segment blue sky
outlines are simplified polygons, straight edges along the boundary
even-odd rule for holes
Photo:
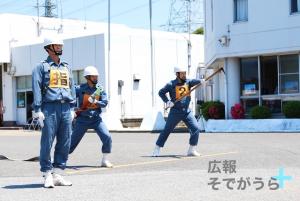
[[[149,0],[110,0],[111,4],[111,22],[116,23],[125,24],[132,27],[143,28],[149,28]],[[107,12],[108,0],[52,0],[53,3],[57,3],[58,9],[54,12],[58,12],[59,18],[61,15],[61,6],[62,8],[63,18],[65,18],[98,21],[107,21]],[[16,13],[30,15],[37,15],[37,10],[35,7],[37,3],[37,0],[0,0],[0,13]],[[170,13],[171,3],[172,0],[152,0],[153,10],[153,29],[166,29],[168,22]],[[195,6],[194,13],[195,17],[195,21],[200,22],[199,15],[201,16],[202,12],[199,8],[203,0],[198,0],[198,2]],[[177,0],[174,7],[177,12],[184,4],[184,1],[180,0]],[[44,8],[40,8],[40,15],[44,14]],[[45,1],[43,0],[39,0],[39,4],[43,5]]]

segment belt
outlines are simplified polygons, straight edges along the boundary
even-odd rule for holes
[[[57,100],[53,102],[60,103],[67,103],[66,100]]]
[[[43,102],[46,103],[62,103],[60,104],[66,103],[70,103],[68,101],[64,100],[53,100],[55,101]]]

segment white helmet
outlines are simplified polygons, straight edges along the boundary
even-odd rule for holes
[[[83,76],[85,77],[86,76],[90,75],[94,76],[98,76],[99,74],[97,69],[95,68],[97,67],[91,66],[87,66],[84,70]]]
[[[174,69],[174,73],[182,72],[186,72],[187,71],[185,67],[181,67],[175,66]]]
[[[44,40],[44,47],[55,44],[58,45],[64,45],[63,40],[58,36],[48,36],[50,37],[45,37]]]

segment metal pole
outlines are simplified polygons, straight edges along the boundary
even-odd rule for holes
[[[110,80],[111,80],[110,78],[111,74],[110,69],[110,44],[111,46],[110,42],[111,32],[110,28],[111,20],[110,8],[111,8],[110,4],[110,0],[108,0],[108,51],[107,55],[108,63],[107,61],[108,65],[108,71],[107,69],[108,75],[108,98],[109,100],[111,95]]]
[[[152,107],[154,107],[156,103],[155,100],[155,71],[154,67],[153,50],[153,44],[152,27],[152,0],[149,0],[149,12],[150,22],[149,20],[150,26],[150,48],[151,64],[151,76],[152,92]]]
[[[37,22],[37,35],[39,38],[40,34],[40,27],[39,14],[39,0],[37,0],[37,19],[38,17]]]
[[[192,0],[186,0],[188,1],[187,6],[187,24],[188,40],[188,74],[190,74],[191,64],[191,39],[190,41],[191,37],[191,32],[190,34],[191,30],[191,3],[190,1]]]

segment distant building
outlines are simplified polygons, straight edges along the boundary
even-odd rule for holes
[[[110,51],[109,51],[107,23],[86,22],[75,20],[64,20],[60,19],[9,14],[1,14],[0,19],[1,26],[0,67],[0,98],[3,104],[3,125],[24,125],[31,116],[33,96],[31,82],[31,71],[41,61],[45,59],[47,55],[42,46],[44,36],[58,32],[64,39],[63,57],[73,69],[73,75],[77,84],[84,82],[83,69],[88,65],[93,65],[97,67],[100,73],[99,80],[109,94],[110,102],[103,116],[109,120],[108,127],[115,130],[120,120],[141,118],[154,106],[163,112],[163,103],[157,95],[158,91],[168,81],[175,78],[173,71],[175,65],[187,66],[188,62],[187,49],[187,35],[153,30],[154,80],[151,75],[150,38],[149,30],[133,29],[123,25],[115,24],[111,25]],[[193,34],[190,39],[192,44],[190,77],[195,77],[199,63],[203,63],[204,59],[203,36]],[[195,97],[191,106],[195,109]]]
[[[300,66],[299,62],[300,42],[300,0],[280,0],[272,1],[250,0],[227,0],[223,1],[205,0],[205,64],[206,70],[217,69],[223,67],[227,75],[220,74],[214,78],[206,89],[206,94],[205,98],[208,100],[219,100],[225,103],[226,113],[227,117],[231,119],[230,112],[230,108],[236,103],[242,103],[247,112],[255,105],[263,105],[270,108],[274,117],[283,117],[282,112],[282,106],[286,100],[300,100],[299,85],[299,70]]]

